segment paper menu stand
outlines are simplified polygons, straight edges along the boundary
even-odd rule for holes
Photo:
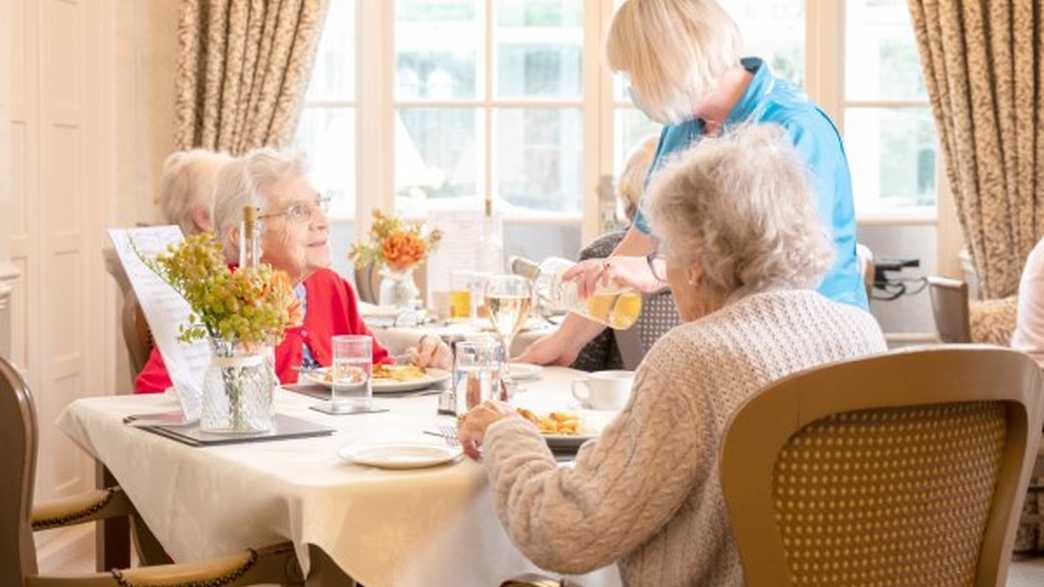
[[[176,290],[143,263],[135,248],[144,256],[152,257],[165,251],[169,245],[183,242],[183,235],[179,226],[160,226],[134,229],[109,229],[109,235],[149,325],[154,341],[161,354],[186,422],[197,420],[201,411],[203,379],[211,357],[210,346],[203,340],[185,344],[177,340],[180,325],[188,324],[191,308]]]
[[[462,208],[429,210],[426,222],[429,226],[442,230],[443,236],[437,248],[429,257],[427,266],[428,292],[429,298],[437,291],[448,291],[451,286],[451,273],[458,270],[479,271],[479,251],[475,250],[482,237],[483,210],[476,208]],[[494,208],[492,225],[497,236],[503,244],[503,219]],[[427,303],[428,307],[433,307],[433,300],[429,299]]]

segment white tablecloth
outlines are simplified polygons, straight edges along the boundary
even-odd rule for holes
[[[306,569],[308,544],[319,546],[349,575],[368,586],[496,585],[505,578],[536,569],[510,542],[495,516],[483,467],[466,459],[447,466],[411,471],[387,471],[347,464],[338,459],[337,448],[350,444],[391,438],[443,442],[421,432],[452,419],[436,416],[436,396],[374,399],[377,406],[390,408],[391,412],[369,415],[327,416],[308,409],[316,400],[280,389],[277,395],[277,412],[333,426],[338,432],[330,437],[201,448],[194,448],[122,423],[126,415],[175,410],[174,400],[162,395],[122,396],[81,399],[71,404],[59,418],[58,428],[110,469],[168,553],[178,562],[197,560],[287,540],[293,541]],[[530,382],[517,403],[553,409],[569,406],[569,383],[578,373],[562,368],[545,369],[542,381]],[[578,579],[584,585],[619,585],[619,575],[614,565]]]

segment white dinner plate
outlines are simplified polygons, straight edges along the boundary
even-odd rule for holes
[[[430,368],[426,368],[425,373],[426,377],[418,379],[405,381],[398,381],[390,379],[375,378],[371,381],[374,394],[385,393],[392,393],[421,390],[445,381],[451,377],[451,373],[445,370]],[[301,375],[309,382],[331,387],[332,383],[324,379],[326,368],[305,372]]]
[[[387,442],[384,443],[348,445],[338,449],[338,456],[346,462],[386,469],[407,469],[426,468],[450,462],[461,456],[462,448],[444,445],[415,442]]]
[[[539,365],[528,364],[524,363],[511,363],[509,367],[510,371],[510,375],[512,379],[517,380],[537,379],[542,375],[543,367]]]

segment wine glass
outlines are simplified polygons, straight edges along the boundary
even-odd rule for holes
[[[527,279],[514,275],[494,275],[487,279],[484,293],[489,316],[494,330],[500,337],[504,350],[505,376],[508,372],[507,365],[510,361],[511,345],[514,337],[521,329],[528,318],[533,299],[531,282]]]

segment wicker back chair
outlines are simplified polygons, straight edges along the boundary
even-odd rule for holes
[[[960,346],[892,353],[813,369],[783,379],[747,401],[733,416],[725,433],[721,463],[722,487],[747,584],[752,587],[802,585],[866,585],[1003,586],[1017,522],[1017,510],[1022,501],[1040,438],[1042,411],[1041,375],[1036,364],[1022,353],[990,347]]]
[[[613,331],[619,349],[624,369],[632,370],[636,369],[646,354],[659,339],[680,322],[673,296],[669,290],[651,294],[643,294],[642,311],[637,321],[630,329]]]
[[[228,587],[260,583],[303,584],[292,545],[288,543],[256,551],[252,550],[204,562],[188,564],[170,564],[107,572],[75,575],[43,576],[39,574],[33,532],[96,521],[129,516],[140,522],[127,496],[117,487],[95,491],[33,506],[33,492],[38,441],[38,431],[34,403],[26,383],[10,363],[0,357],[0,441],[5,449],[0,455],[0,465],[6,473],[0,477],[0,585],[15,587],[116,587],[162,585],[169,587],[196,586]]]

